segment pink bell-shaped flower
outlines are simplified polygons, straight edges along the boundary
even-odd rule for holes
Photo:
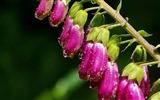
[[[103,77],[102,81],[100,85],[100,87],[98,91],[98,99],[101,100],[111,100],[115,97],[117,89],[117,87],[119,80],[119,76],[117,63],[113,62],[115,63],[111,63],[110,60],[107,65],[107,69],[106,69],[104,74]]]
[[[35,12],[35,17],[40,20],[42,20],[47,16],[48,16],[50,11],[51,11],[53,5],[53,1],[55,0],[40,0],[39,6],[38,7]]]
[[[50,15],[49,20],[51,26],[56,27],[65,19],[68,9],[68,5],[66,4],[66,0],[56,0],[55,3],[54,9],[53,10]]]
[[[141,82],[139,88],[140,86],[140,88],[144,94],[145,97],[147,97],[150,91],[150,81],[148,67],[147,66],[143,66],[144,74],[144,76]]]

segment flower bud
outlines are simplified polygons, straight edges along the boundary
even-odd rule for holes
[[[65,19],[68,9],[68,5],[66,5],[64,1],[66,0],[56,0],[54,8],[50,15],[49,20],[51,26],[56,27]]]
[[[38,8],[36,9],[35,16],[37,19],[42,20],[47,16],[48,16],[48,15],[52,8],[53,4],[53,1],[55,0],[40,0],[40,2]]]
[[[100,85],[99,91],[98,92],[98,96],[99,100],[111,100],[115,97],[117,89],[117,85],[119,80],[118,77],[119,79],[118,67],[116,63],[108,62],[107,67],[103,76],[102,81]]]
[[[137,84],[135,84],[137,83],[133,81],[129,81],[125,89],[125,100],[145,100],[144,96],[141,90]]]
[[[83,28],[87,20],[88,14],[85,10],[79,10],[76,14],[74,20],[74,24],[78,24],[81,28]]]
[[[120,49],[118,45],[116,44],[111,44],[108,48],[108,55],[111,61],[114,62],[116,59],[117,61],[117,57],[118,59]]]
[[[100,43],[96,43],[96,41],[93,45],[91,53],[89,62],[88,67],[87,74],[90,75],[90,79],[91,81],[95,81],[95,82],[101,79],[102,79],[102,77],[103,73],[106,68],[106,67],[108,60],[108,56],[107,49],[108,48],[104,47],[104,45]]]
[[[97,36],[95,41],[98,42],[102,43],[106,46],[108,42],[110,34],[109,30],[106,28],[100,28],[100,30]]]
[[[73,58],[73,56],[77,53],[81,46],[83,42],[84,37],[84,33],[83,29],[80,29],[79,26],[75,25],[72,25],[70,30],[69,33],[69,37],[65,45],[64,46],[63,51],[64,57],[68,57]]]
[[[132,54],[131,59],[133,59],[135,62],[146,61],[147,55],[146,54],[146,50],[140,45],[136,46],[136,47]]]
[[[145,98],[147,98],[148,95],[150,91],[150,81],[148,67],[147,66],[143,66],[144,75],[142,80],[140,84],[140,86],[139,86],[143,93]]]
[[[112,44],[116,44],[121,41],[121,40],[120,36],[116,35],[113,35],[109,40],[107,44],[107,48],[108,47]]]
[[[79,77],[84,80],[89,80],[89,75],[87,75],[88,63],[91,55],[91,51],[93,46],[93,43],[87,42],[84,44],[83,50],[82,59],[80,66],[79,64],[79,69],[78,74],[79,72]]]
[[[74,2],[74,3],[71,7],[69,11],[69,14],[72,19],[73,19],[78,11],[83,9],[83,5],[79,2]]]
[[[59,42],[62,47],[64,46],[69,38],[69,37],[70,33],[69,35],[70,31],[72,25],[73,27],[73,21],[69,18],[71,17],[67,16],[65,22],[63,26],[63,29],[59,39]]]

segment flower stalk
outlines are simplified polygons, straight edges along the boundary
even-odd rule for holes
[[[124,29],[129,33],[130,33],[132,37],[136,39],[136,40],[139,44],[144,46],[144,47],[151,56],[156,60],[160,61],[160,55],[159,53],[154,51],[156,48],[152,45],[147,42],[132,26],[128,23],[126,19],[121,16],[119,12],[118,14],[116,10],[115,10],[103,0],[95,0],[95,2],[105,10],[106,10],[108,14],[112,17],[118,22],[119,22]]]

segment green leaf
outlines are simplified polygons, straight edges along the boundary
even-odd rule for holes
[[[104,15],[98,12],[97,12],[95,16],[94,16],[90,22],[90,26],[93,27],[99,26],[104,24],[105,20],[105,19]]]
[[[134,39],[132,40],[131,40],[127,46],[126,45],[125,49],[122,50],[123,53],[128,47],[129,47],[137,40]]]
[[[143,37],[149,37],[153,35],[151,34],[150,34],[143,30],[139,30],[138,33]]]
[[[117,10],[116,10],[118,14],[120,12],[122,5],[122,0],[120,0],[120,2],[118,6],[117,5]]]

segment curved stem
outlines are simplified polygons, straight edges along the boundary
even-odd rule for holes
[[[134,28],[127,22],[125,18],[123,18],[120,14],[115,11],[117,10],[115,10],[103,0],[95,0],[95,2],[105,10],[107,11],[110,16],[114,18],[117,22],[119,22],[124,29],[129,33],[130,33],[132,37],[136,39],[136,40],[139,44],[144,46],[144,47],[151,56],[156,60],[160,61],[160,55],[159,53],[154,51],[156,48],[147,42]]]

